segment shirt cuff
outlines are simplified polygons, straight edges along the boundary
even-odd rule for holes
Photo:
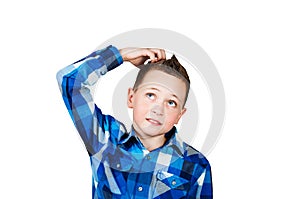
[[[108,71],[109,71],[115,68],[123,63],[123,60],[121,55],[118,49],[115,47],[111,45],[104,50],[99,53],[101,58],[102,58],[106,66]]]

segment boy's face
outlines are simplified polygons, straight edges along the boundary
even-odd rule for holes
[[[177,124],[181,117],[185,112],[186,110],[183,106],[185,98],[186,91],[186,87],[184,82],[180,79],[158,70],[150,70],[145,76],[143,80],[136,90],[129,88],[128,93],[128,101],[127,103],[129,108],[133,108],[133,126],[137,134],[143,138],[147,138],[159,136],[164,137],[163,135],[169,131],[176,124]]]

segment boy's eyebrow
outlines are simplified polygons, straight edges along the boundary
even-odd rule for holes
[[[157,88],[153,87],[149,88],[146,89],[149,89],[159,91],[161,91]],[[176,98],[180,101],[181,101],[178,97],[177,95],[173,94],[171,95]]]

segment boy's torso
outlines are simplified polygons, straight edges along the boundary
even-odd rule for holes
[[[201,154],[177,138],[176,131],[174,127],[171,137],[164,146],[156,150],[150,152],[146,150],[135,136],[126,139],[126,142],[119,144],[109,142],[97,153],[91,156],[91,164],[93,172],[93,180],[94,198],[169,198],[181,198],[185,196],[192,185],[199,177],[195,172],[202,173],[199,161],[199,155]]]

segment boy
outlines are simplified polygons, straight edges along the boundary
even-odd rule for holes
[[[184,105],[188,95],[190,80],[184,68],[178,61],[175,56],[166,61],[165,50],[153,48],[125,48],[119,50],[112,46],[108,46],[107,48],[94,52],[81,60],[57,72],[57,78],[63,98],[72,119],[85,145],[90,157],[93,176],[93,198],[170,198],[212,198],[211,172],[209,163],[202,154],[179,139],[175,125],[186,111]],[[132,128],[128,133],[122,123],[109,115],[104,115],[93,101],[93,89],[100,76],[120,65],[126,60],[140,68],[134,87],[128,89],[128,96],[127,103],[128,107],[133,109],[133,121]],[[152,60],[150,64],[142,64],[148,59]]]

